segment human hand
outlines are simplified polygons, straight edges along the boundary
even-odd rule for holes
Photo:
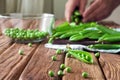
[[[79,11],[82,15],[84,11],[87,3],[87,0],[68,0],[66,4],[65,11],[65,17],[68,22],[70,22],[70,18],[75,8],[78,7],[79,9]]]
[[[83,22],[94,21],[98,21],[103,19],[109,16],[116,7],[120,4],[120,0],[94,0],[94,2],[87,8],[83,14]]]
[[[94,0],[94,1],[85,11],[86,3],[87,5],[87,0],[68,0],[67,4],[66,2],[65,16],[66,20],[70,22],[70,17],[72,14],[72,13],[76,7],[78,7],[81,14],[82,14],[83,18],[83,20],[81,21],[85,22],[94,21],[98,21],[103,19],[109,16],[116,7],[120,4],[120,0]]]

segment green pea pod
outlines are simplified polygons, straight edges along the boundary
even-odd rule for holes
[[[101,32],[98,30],[89,30],[89,32],[85,34],[82,34],[86,37],[84,38],[95,39],[99,39],[99,37],[103,36],[103,33],[99,33]]]
[[[69,26],[69,28],[64,28],[59,31],[60,30],[54,30],[56,31],[52,34],[54,34],[58,32],[69,32],[72,31],[70,32],[75,31],[82,30],[83,28],[78,26],[74,26],[73,28],[73,26]]]
[[[61,39],[65,38],[69,38],[71,36],[75,34],[79,34],[80,31],[77,31],[73,32],[68,32],[60,36]]]
[[[56,27],[53,31],[53,33],[56,32],[68,30],[70,27],[69,23],[67,22],[63,22],[65,23],[62,23],[57,26]]]
[[[70,54],[77,59],[83,62],[91,64],[93,63],[93,59],[91,54],[88,52],[80,50],[68,50],[69,55]]]
[[[79,16],[81,16],[80,12],[78,11],[80,10],[75,10],[74,13],[74,15]]]
[[[88,47],[96,49],[120,49],[120,44],[97,44],[93,45],[89,45]]]
[[[104,41],[103,40],[104,38],[110,34],[106,34],[102,35],[100,38],[99,36],[98,42]]]
[[[75,22],[75,17],[77,16],[73,15],[71,17],[71,22]]]
[[[84,36],[81,34],[76,34],[72,36],[68,39],[71,41],[76,41],[84,39]]]
[[[92,33],[89,35],[92,35],[87,38],[91,39],[99,39],[99,37],[100,37],[104,34],[96,33]]]
[[[65,30],[58,31],[53,34],[54,37],[57,37],[65,33],[67,33],[75,31],[80,31],[84,29],[82,27],[78,27],[74,26],[76,27],[69,27],[69,29]]]
[[[118,34],[116,33],[120,34],[120,32],[114,30],[105,26],[99,25],[96,26],[96,27],[103,32],[109,34]]]
[[[81,33],[83,34],[84,38],[95,39],[97,39],[103,35],[103,33],[101,31],[91,27],[92,28],[87,28],[82,31]]]
[[[48,43],[53,43],[54,37],[50,37],[52,38],[49,38]]]
[[[80,21],[80,19],[78,18],[76,18],[74,19],[75,23],[79,23]]]
[[[99,25],[95,22],[89,22],[87,23],[80,23],[79,25],[80,27],[84,27],[84,30],[86,28],[95,27]]]
[[[53,37],[58,37],[67,32],[64,31],[62,32],[55,32],[57,33],[53,34]]]
[[[103,35],[102,37],[100,37],[98,41],[100,42],[103,41],[112,42],[116,42],[120,41],[120,35],[108,34]]]

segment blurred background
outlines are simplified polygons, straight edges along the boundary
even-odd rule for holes
[[[56,19],[60,19],[64,18],[64,16],[65,4],[67,0],[0,0],[0,14],[3,15],[3,14],[16,13],[32,14],[33,15],[45,13],[51,13],[55,14]],[[120,7],[117,7],[113,12],[111,16],[110,16],[106,19],[105,20],[113,21],[119,24],[120,24]],[[93,0],[91,0],[87,0],[89,1],[88,5],[90,2],[91,1]]]

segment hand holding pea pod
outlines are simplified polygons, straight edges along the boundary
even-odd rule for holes
[[[71,17],[71,22],[75,22],[77,24],[81,22],[83,17],[82,16],[79,11],[78,8],[76,8]]]

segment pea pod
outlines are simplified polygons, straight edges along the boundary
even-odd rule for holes
[[[67,32],[64,31],[62,32],[55,32],[57,33],[53,34],[53,37],[58,37]]]
[[[50,37],[52,38],[49,38],[48,43],[52,43],[54,39],[54,37]]]
[[[85,38],[82,34],[76,34],[72,36],[68,39],[71,41],[76,41],[81,40]]]
[[[120,34],[120,32],[114,30],[110,28],[104,27],[106,26],[98,25],[96,27],[103,32],[109,34],[118,34],[116,33]]]
[[[85,51],[79,50],[68,50],[68,54],[69,53],[74,57],[77,59],[86,63],[92,64],[93,63],[93,59],[90,53]]]
[[[80,10],[76,10],[74,13],[74,15],[78,16],[82,16],[81,15],[79,11]]]
[[[76,31],[74,32],[69,32],[64,34],[60,36],[61,39],[65,38],[69,38],[71,36],[75,34],[79,34],[80,31]]]
[[[57,32],[66,31],[70,29],[70,24],[67,22],[63,22],[65,23],[62,23],[57,26],[53,29],[52,34],[55,34]]]
[[[97,44],[93,45],[89,45],[88,47],[96,49],[120,49],[120,44]]]
[[[53,36],[56,37],[58,37],[62,35],[63,34],[70,33],[74,31],[77,32],[83,30],[83,27],[69,27],[69,29],[60,31],[54,32]]]
[[[73,13],[71,17],[71,22],[75,22],[77,24],[81,22],[82,18],[83,18],[78,9],[79,8],[76,8]]]
[[[100,37],[98,41],[100,42],[103,41],[112,42],[116,42],[120,41],[120,35],[118,35],[110,34],[112,35],[106,34],[104,35],[101,37]]]
[[[84,33],[83,31],[83,34],[85,38],[94,39],[99,39],[99,37],[103,36],[103,32],[102,34],[99,30],[87,30],[86,32],[88,33]]]

